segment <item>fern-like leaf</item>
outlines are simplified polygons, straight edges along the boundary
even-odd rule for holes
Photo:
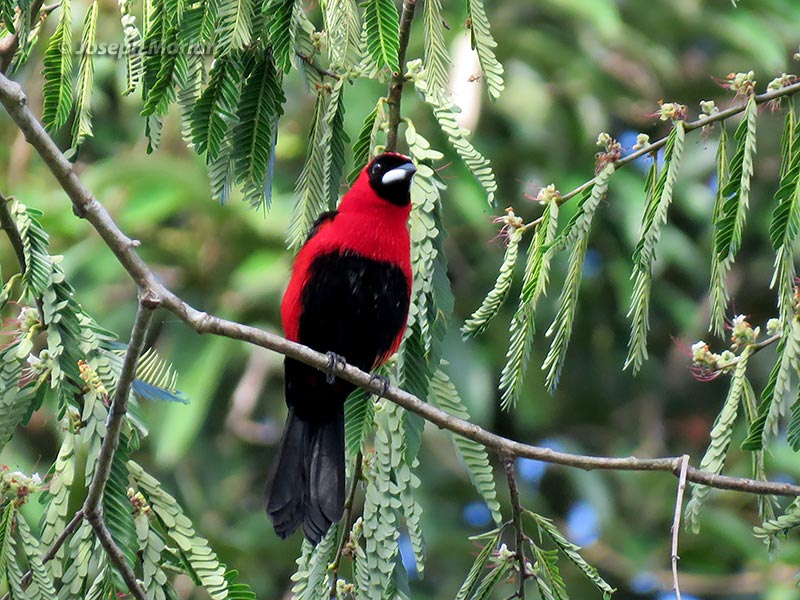
[[[745,392],[745,387],[750,385],[746,377],[746,372],[749,358],[753,350],[753,346],[747,346],[740,355],[732,377],[727,397],[710,433],[710,443],[701,461],[700,469],[707,472],[718,474],[722,471],[731,440],[739,406]],[[699,515],[710,491],[710,487],[692,484],[692,497],[686,508],[687,527],[695,532],[699,531]]]
[[[415,81],[415,86],[422,94],[425,100],[431,107],[439,125],[453,147],[487,193],[487,201],[493,205],[497,186],[495,176],[490,163],[471,143],[467,138],[470,131],[458,124],[455,116],[459,109],[445,96],[443,91],[429,84],[426,71],[422,67],[421,61],[417,60],[409,63],[409,76]]]
[[[49,130],[56,130],[65,124],[71,111],[73,99],[72,76],[72,35],[71,0],[62,0],[60,7],[61,11],[58,24],[55,31],[51,37],[43,59],[43,104],[42,121]]]
[[[472,47],[477,51],[480,64],[486,79],[488,91],[491,99],[496,100],[502,92],[505,86],[503,78],[504,69],[502,64],[497,59],[493,49],[498,45],[491,34],[489,20],[486,14],[483,0],[467,0],[467,8],[470,24]]]
[[[712,267],[712,329],[721,334],[727,300],[724,288],[724,282],[741,244],[748,207],[756,146],[757,104],[752,96],[746,106],[743,119],[738,127],[734,136],[737,144],[736,152],[730,162],[728,179],[721,192],[723,197],[714,216],[714,233],[713,250],[715,263]]]
[[[555,525],[553,521],[534,512],[525,510],[525,513],[534,520],[540,532],[546,533],[556,545],[559,551],[563,553],[604,595],[610,595],[615,591],[599,574],[596,568],[588,564],[585,560],[579,553],[580,547],[574,544],[567,539]]]
[[[628,317],[632,320],[632,328],[628,346],[628,354],[623,368],[631,366],[635,374],[647,358],[647,336],[649,328],[649,312],[650,294],[656,246],[660,237],[661,227],[666,223],[668,210],[672,201],[674,186],[676,182],[684,145],[684,126],[682,121],[677,121],[667,141],[665,152],[665,163],[660,176],[656,179],[656,167],[655,160],[647,178],[646,189],[647,202],[643,213],[641,238],[635,249],[633,258],[634,266],[632,277],[635,281]]]
[[[427,0],[424,5],[423,21],[424,27],[424,64],[427,75],[428,85],[434,90],[439,90],[443,92],[447,89],[449,74],[448,74],[451,62],[444,38],[444,22],[442,14],[442,5],[441,0]]]
[[[52,600],[56,597],[56,593],[52,577],[42,562],[42,551],[38,540],[31,530],[28,524],[22,516],[18,516],[16,520],[17,531],[32,576],[31,583],[26,592],[26,598],[33,600]]]
[[[341,112],[340,98],[343,83],[340,79],[329,94],[319,93],[315,104],[313,121],[309,135],[308,155],[296,185],[297,201],[288,233],[288,244],[290,248],[299,248],[304,242],[314,222],[322,212],[333,209],[338,198],[338,189],[344,150],[340,131],[334,144],[334,123],[338,121],[337,127],[341,126]],[[335,163],[338,167],[338,173],[333,173],[334,153],[338,154]]]
[[[453,441],[459,454],[463,460],[471,481],[486,503],[492,515],[493,519],[498,526],[502,523],[502,515],[497,496],[493,471],[485,447],[478,443],[457,434],[452,434]],[[440,369],[435,372],[431,381],[430,392],[430,400],[442,409],[455,416],[468,421],[470,416],[460,397],[456,388],[446,373]]]
[[[505,410],[515,406],[520,395],[526,371],[535,332],[536,306],[540,297],[544,294],[548,282],[550,263],[553,254],[550,250],[556,235],[558,220],[558,203],[551,202],[545,207],[529,248],[519,305],[511,321],[509,347],[506,353],[506,361],[501,374],[499,387],[501,392],[501,407]]]
[[[797,373],[800,368],[800,322],[793,318],[778,344],[776,362],[772,370],[767,384],[762,392],[760,405],[757,418],[751,422],[747,438],[742,444],[743,450],[756,451],[766,448],[771,437],[777,434],[780,417],[786,413],[792,381],[792,374]],[[790,444],[795,450],[800,448],[800,422],[790,422],[787,428],[787,438]]]
[[[482,549],[477,555],[464,582],[457,593],[455,600],[466,600],[472,598],[480,580],[481,575],[489,563],[492,554],[496,549],[500,539],[502,531],[500,528],[483,535],[488,538]]]
[[[160,483],[132,460],[127,463],[129,473],[149,503],[168,537],[177,547],[183,564],[188,573],[197,584],[204,587],[213,600],[226,600],[228,596],[228,588],[225,576],[225,569],[206,540],[196,533],[190,520],[185,515],[174,497],[164,491]]]
[[[353,169],[347,177],[347,180],[351,187],[361,172],[370,160],[375,143],[375,137],[378,129],[383,121],[382,116],[383,111],[379,110],[385,101],[385,98],[381,98],[373,109],[365,118],[360,131],[353,148]]]
[[[143,73],[143,63],[141,51],[142,47],[142,36],[137,26],[135,17],[132,13],[132,8],[133,0],[119,0],[119,9],[125,44],[128,49],[126,53],[126,88],[121,94],[128,95],[135,91],[141,84]]]
[[[726,312],[729,299],[725,278],[727,272],[723,267],[723,261],[719,261],[717,253],[712,252],[712,257],[710,287],[710,323],[709,330],[719,337],[724,337],[724,328]],[[716,156],[716,167],[717,187],[712,215],[712,222],[718,222],[722,217],[722,209],[725,199],[723,192],[727,185],[729,178],[727,140],[727,131],[724,122],[720,124],[720,136]]]
[[[559,307],[556,315],[547,332],[547,337],[552,337],[550,348],[541,369],[547,370],[546,385],[551,392],[555,389],[564,361],[572,330],[582,275],[582,268],[587,248],[591,225],[595,212],[607,190],[609,180],[614,171],[614,165],[607,165],[597,176],[590,193],[580,207],[576,217],[567,226],[569,233],[564,236],[566,245],[572,247],[569,259],[567,276],[559,300]],[[553,247],[557,247],[559,243],[557,239]]]
[[[232,50],[244,50],[250,43],[252,38],[253,4],[251,0],[220,0],[217,16],[216,49],[217,55],[221,56]]]
[[[779,309],[782,323],[787,324],[794,314],[794,288],[795,282],[794,243],[800,230],[800,123],[796,122],[793,104],[788,111],[784,130],[782,154],[783,158],[781,180],[774,200],[775,204],[769,230],[771,242],[776,252],[775,264],[771,287],[777,288]]]
[[[91,98],[93,90],[93,80],[94,72],[93,53],[87,49],[94,47],[95,41],[98,6],[97,0],[93,0],[89,6],[85,18],[82,36],[82,47],[84,51],[80,59],[78,74],[78,81],[75,96],[75,117],[72,130],[72,148],[77,150],[86,138],[93,136],[91,105]]]
[[[237,53],[231,53],[215,60],[210,72],[208,84],[201,94],[192,111],[191,118],[192,141],[199,155],[206,151],[208,164],[216,159],[222,142],[226,135],[233,119],[244,70],[242,63]]]
[[[267,23],[268,35],[272,47],[273,57],[276,67],[284,72],[288,72],[291,66],[292,52],[292,46],[291,39],[293,26],[292,17],[295,4],[295,0],[269,0],[263,4],[264,15],[268,19]]]
[[[269,172],[268,166],[274,149],[276,121],[282,112],[285,99],[281,85],[281,79],[269,54],[265,52],[250,73],[243,87],[237,110],[238,122],[232,133],[232,154],[237,182],[256,190],[262,194],[268,184]],[[251,204],[255,202],[255,208],[266,199],[259,195],[257,200],[251,196]]]
[[[398,60],[399,44],[399,15],[394,0],[365,0],[362,5],[364,9],[364,33],[368,55],[374,69],[379,72],[386,68],[392,73],[401,71]]]
[[[355,0],[325,0],[322,4],[325,29],[328,39],[327,47],[329,60],[332,67],[336,67],[359,64],[364,56],[361,44],[361,33],[362,27],[361,18]]]
[[[509,238],[507,248],[495,284],[481,304],[466,321],[461,330],[464,339],[468,339],[482,333],[497,314],[500,308],[510,292],[514,270],[517,260],[520,242],[523,234],[519,228],[514,228]]]
[[[374,414],[374,402],[370,394],[360,388],[350,394],[345,402],[344,408],[345,414],[345,442],[349,453],[354,456],[363,450],[366,439],[373,426]]]

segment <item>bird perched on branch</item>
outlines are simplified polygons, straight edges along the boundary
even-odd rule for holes
[[[411,210],[410,187],[416,168],[407,156],[387,152],[372,159],[334,210],[319,216],[295,260],[292,276],[282,301],[281,314],[285,337],[330,355],[331,375],[289,358],[285,359],[285,391],[288,415],[266,496],[266,510],[277,534],[284,539],[302,526],[306,538],[316,545],[332,524],[343,516],[345,490],[344,435],[344,402],[356,386],[333,376],[337,361],[342,359],[366,372],[384,363],[399,347],[407,321],[412,281],[408,219]]]

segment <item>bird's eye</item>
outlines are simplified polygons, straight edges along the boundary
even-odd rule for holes
[[[380,164],[376,163],[372,166],[371,170],[372,174],[376,174],[380,173],[381,168]]]

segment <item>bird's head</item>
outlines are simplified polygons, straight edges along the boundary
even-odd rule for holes
[[[398,206],[407,206],[410,202],[410,188],[416,168],[409,157],[397,153],[387,152],[375,157],[367,166],[365,170],[371,188],[380,198]]]

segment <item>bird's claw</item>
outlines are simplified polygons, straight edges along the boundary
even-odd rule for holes
[[[370,379],[370,385],[376,382],[380,382],[380,390],[377,398],[383,398],[388,391],[391,385],[389,378],[381,374],[373,373]]]
[[[328,371],[326,379],[328,384],[333,384],[337,374],[347,363],[344,357],[329,350],[326,354],[328,361]]]

